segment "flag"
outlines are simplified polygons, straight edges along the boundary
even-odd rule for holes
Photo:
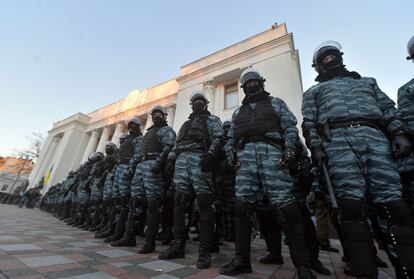
[[[44,180],[43,186],[46,186],[51,176],[54,165],[55,164],[53,164],[50,169],[47,173]]]

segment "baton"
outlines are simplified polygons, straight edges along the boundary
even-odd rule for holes
[[[326,184],[331,202],[332,208],[334,209],[338,209],[338,205],[336,199],[333,188],[330,178],[328,174],[327,168],[325,162],[322,162],[322,169],[324,176]]]

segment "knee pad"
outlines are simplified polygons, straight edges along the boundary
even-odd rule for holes
[[[250,219],[252,212],[252,205],[247,202],[241,201],[236,199],[235,204],[235,216],[241,218],[248,218]]]
[[[339,202],[340,217],[342,221],[359,222],[365,222],[366,210],[366,206],[364,202],[359,200],[353,199],[341,199]]]
[[[128,207],[129,203],[129,197],[127,196],[121,196],[120,199],[120,206],[126,208]]]
[[[287,224],[292,226],[295,225],[299,224],[303,224],[303,218],[297,203],[293,202],[283,206],[279,207],[277,211],[278,212],[278,216],[281,222],[282,223]]]
[[[129,207],[132,208],[137,208],[143,206],[143,200],[139,198],[131,198],[129,203]]]
[[[197,201],[200,212],[201,211],[207,210],[212,208],[214,204],[214,200],[213,195],[204,193],[203,194],[199,194],[197,197]]]
[[[174,196],[174,205],[177,206],[187,206],[190,200],[189,195],[183,192],[179,192],[177,191]]]
[[[372,241],[372,236],[369,228],[367,224],[363,222],[353,221],[342,221],[340,226],[344,241],[344,245],[346,249],[350,267],[353,272],[357,275],[366,275],[373,276],[375,279],[377,275],[377,266],[375,260],[375,252],[373,248]]]
[[[412,214],[410,209],[407,203],[402,199],[398,199],[398,200],[391,201],[386,203],[377,204],[377,208],[378,208],[381,215],[384,218],[391,221],[391,223],[398,225],[403,225],[411,223],[412,218]]]
[[[148,208],[148,212],[152,214],[159,213],[161,210],[162,204],[161,199],[157,198],[150,198],[147,200]]]

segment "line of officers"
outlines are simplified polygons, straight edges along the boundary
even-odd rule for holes
[[[235,237],[235,257],[220,267],[220,274],[233,275],[252,272],[250,261],[250,249],[253,212],[262,217],[269,254],[261,262],[282,264],[280,237],[281,229],[286,236],[291,258],[297,270],[298,278],[316,278],[311,269],[326,276],[329,272],[318,259],[318,246],[313,223],[304,198],[313,183],[333,187],[332,204],[338,204],[336,216],[346,264],[344,273],[359,278],[377,278],[378,274],[372,235],[372,227],[367,214],[373,211],[380,228],[379,239],[395,269],[397,278],[414,278],[414,230],[412,210],[414,195],[414,157],[411,143],[414,135],[414,78],[398,91],[398,111],[392,100],[380,90],[376,80],[345,69],[340,43],[328,40],[320,44],[314,52],[313,65],[318,74],[316,78],[317,83],[304,93],[302,107],[303,120],[302,127],[306,145],[299,139],[296,119],[284,101],[269,94],[265,89],[265,79],[254,68],[248,68],[241,74],[240,83],[245,95],[241,106],[235,110],[231,120],[223,123],[208,111],[208,101],[202,92],[195,92],[190,99],[192,113],[179,130],[178,137],[167,123],[165,109],[157,105],[152,111],[153,126],[142,136],[140,119],[134,118],[128,122],[128,135],[121,136],[119,149],[111,143],[106,146],[106,157],[101,153],[93,153],[79,169],[71,173],[62,184],[52,187],[43,199],[43,209],[52,210],[68,223],[96,231],[96,237],[101,237],[114,246],[136,246],[135,237],[146,225],[145,242],[138,253],[152,253],[155,249],[157,233],[162,219],[165,244],[174,239],[169,248],[159,254],[159,259],[184,258],[190,220],[185,215],[198,216],[199,254],[196,265],[200,269],[211,267],[211,253],[219,251],[220,235],[224,232],[229,241]],[[408,43],[409,59],[414,59],[414,36]],[[327,170],[327,178],[320,175],[323,169]],[[307,150],[311,151],[311,163]]]

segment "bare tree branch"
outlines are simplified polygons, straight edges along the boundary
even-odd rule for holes
[[[45,136],[42,134],[33,132],[28,136],[25,137],[30,141],[30,145],[28,149],[18,149],[13,152],[16,157],[20,157],[24,159],[29,159],[33,161],[34,163],[39,158],[42,146],[45,141]]]

